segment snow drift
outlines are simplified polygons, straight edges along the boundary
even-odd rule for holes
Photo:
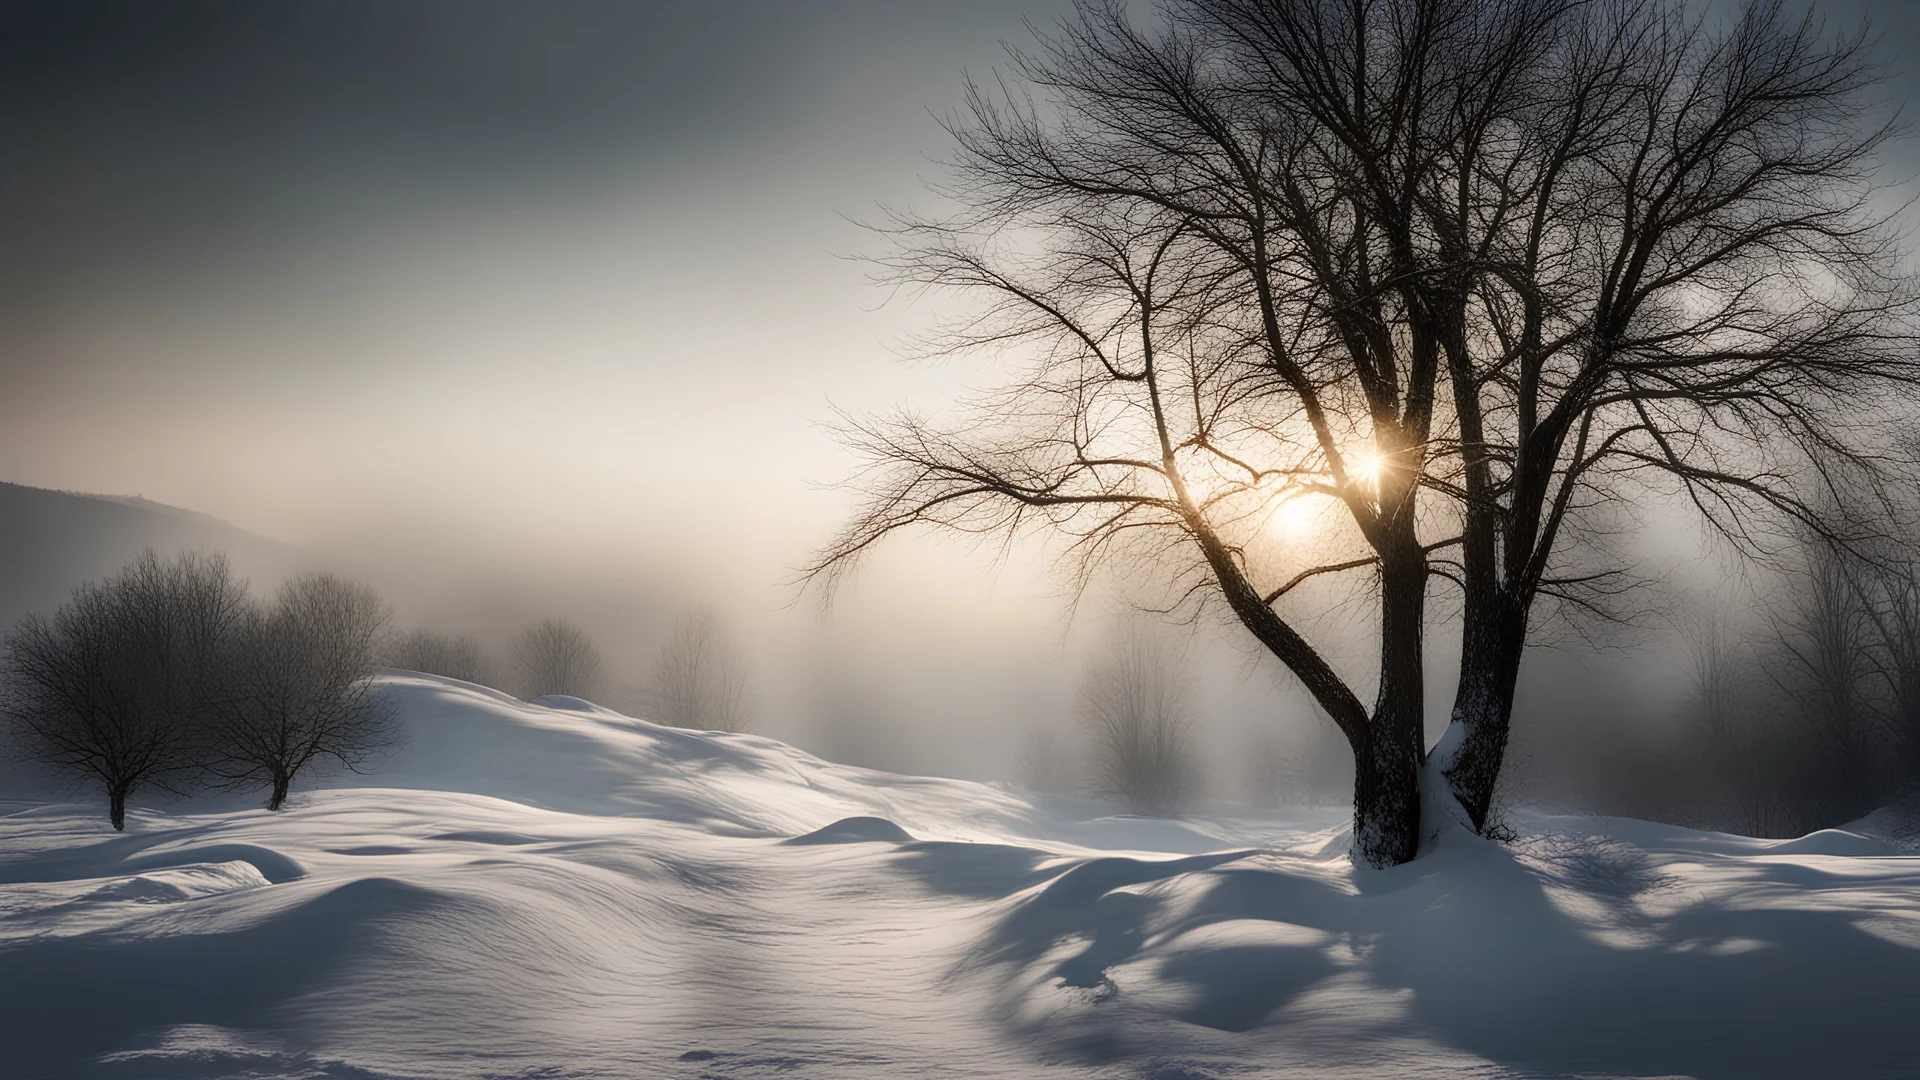
[[[1920,863],[1874,828],[1769,842],[1622,820],[1532,818],[1511,848],[1449,834],[1430,857],[1385,872],[1353,869],[1337,816],[1151,821],[1116,816],[1102,804],[832,765],[770,739],[666,729],[568,698],[522,703],[477,686],[397,673],[384,678],[403,703],[410,742],[379,772],[296,797],[288,812],[133,813],[126,835],[113,835],[93,805],[0,803],[0,1074],[12,1077],[728,1077],[1067,1076],[1644,1077],[1912,1077],[1920,1068],[1908,1027],[1920,996]]]

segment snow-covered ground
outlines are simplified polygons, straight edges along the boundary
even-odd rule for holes
[[[1101,804],[832,765],[770,739],[665,729],[564,698],[528,705],[464,683],[392,674],[412,739],[381,771],[300,796],[286,812],[135,813],[117,836],[94,804],[0,803],[0,1077],[38,1077],[690,1077],[1476,1077],[1920,1077],[1920,862],[1872,826],[1773,843],[1620,819],[1523,818],[1528,838],[1509,847],[1448,835],[1431,856],[1389,871],[1354,870],[1338,814],[1161,822],[1120,817]]]

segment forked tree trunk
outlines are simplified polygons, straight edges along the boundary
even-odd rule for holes
[[[123,786],[109,787],[109,809],[110,823],[115,831],[124,831],[127,790]]]

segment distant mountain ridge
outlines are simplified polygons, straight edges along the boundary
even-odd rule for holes
[[[204,513],[151,500],[139,495],[115,495],[61,490],[60,493],[79,496],[85,498],[101,499],[127,506],[163,514],[208,527],[242,533],[257,540],[265,539],[244,531],[223,520]]]
[[[100,495],[33,487],[0,481],[0,628],[9,627],[31,611],[48,611],[62,601],[77,584],[111,574],[148,546],[165,555],[184,550],[221,551],[229,557],[239,573],[267,585],[308,563],[306,554],[288,545],[254,534],[208,515],[135,496]]]

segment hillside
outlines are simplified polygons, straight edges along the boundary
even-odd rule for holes
[[[29,612],[57,606],[78,583],[113,573],[147,546],[166,554],[181,550],[200,549],[226,552],[240,573],[266,580],[276,578],[301,565],[301,555],[290,547],[244,531],[212,517],[133,496],[101,496],[45,489],[0,482],[0,627],[9,626]]]
[[[140,809],[118,837],[92,804],[0,803],[0,1036],[8,1077],[1033,1077],[1646,1077],[1912,1077],[1910,1019],[1920,1000],[1920,861],[1869,835],[1838,831],[1774,843],[1624,820],[1533,818],[1512,848],[1448,834],[1431,856],[1389,871],[1353,869],[1337,814],[1164,822],[1127,818],[1098,803],[837,766],[766,738],[669,730],[568,698],[524,704],[477,686],[397,673],[383,677],[402,704],[411,740],[374,776],[336,776],[277,816],[255,809]]]

